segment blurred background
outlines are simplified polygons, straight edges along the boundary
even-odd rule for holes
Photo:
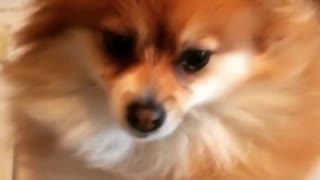
[[[21,11],[21,6],[24,0],[0,0],[0,60],[2,63],[5,59],[6,49],[11,28],[14,24],[19,19]]]
[[[21,10],[22,0],[0,0],[0,71],[1,69],[1,65],[6,59],[6,53],[8,44],[8,40],[10,37],[10,31],[12,27],[17,21],[20,16]],[[14,153],[13,142],[9,134],[9,128],[3,120],[3,111],[1,114],[1,101],[0,103],[0,180],[12,180],[13,169],[14,165],[13,161]]]

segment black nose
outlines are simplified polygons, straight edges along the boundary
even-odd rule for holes
[[[142,133],[149,133],[158,130],[164,123],[166,117],[166,113],[165,109],[161,105],[151,101],[143,102],[145,101],[136,101],[128,105],[127,110],[127,120],[129,125],[135,130]]]

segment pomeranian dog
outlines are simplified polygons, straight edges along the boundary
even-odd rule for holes
[[[16,177],[25,180],[152,180],[313,180],[320,158],[320,39],[318,5],[316,1],[304,0],[31,0],[26,9],[26,17],[16,30],[9,54],[9,61],[1,74],[1,93],[6,105],[7,118],[12,124],[16,141]]]

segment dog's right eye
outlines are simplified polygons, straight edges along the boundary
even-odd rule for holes
[[[185,72],[192,73],[199,71],[205,67],[209,62],[210,57],[212,56],[213,52],[206,50],[193,49],[189,49],[182,54],[180,58],[180,63],[182,68]]]
[[[103,35],[103,41],[106,52],[115,58],[125,58],[129,57],[133,55],[135,50],[135,39],[133,35],[127,35],[119,34],[111,32],[104,32]]]

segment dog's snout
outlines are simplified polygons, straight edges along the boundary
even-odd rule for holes
[[[164,108],[161,104],[151,101],[146,101],[143,100],[139,101],[135,101],[128,105],[127,110],[127,119],[129,126],[135,130],[141,133],[150,133],[155,131],[159,129],[164,123],[166,116],[166,112]]]

